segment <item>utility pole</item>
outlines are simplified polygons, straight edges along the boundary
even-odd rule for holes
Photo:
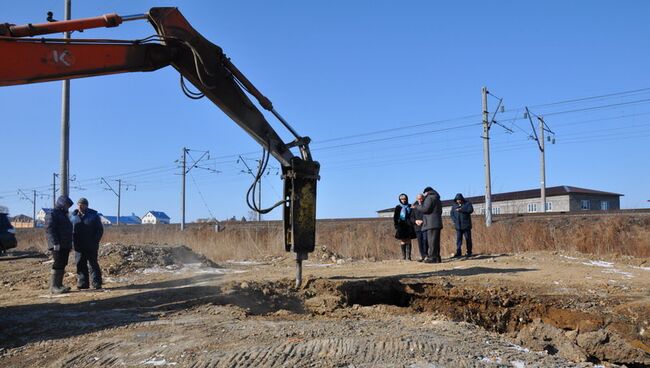
[[[18,193],[22,196],[22,199],[26,200],[31,202],[33,206],[33,218],[32,216],[33,222],[33,226],[35,229],[36,225],[36,210],[35,212],[36,206],[36,194],[37,194],[36,190],[32,190],[32,192],[33,196],[31,200],[21,189],[18,189]]]
[[[60,176],[56,173],[53,173],[53,191],[52,195],[53,199],[53,205],[52,207],[54,208],[56,204],[56,177]]]
[[[67,79],[62,82],[62,102],[61,125],[61,156],[60,165],[61,195],[69,196],[69,191],[68,183],[69,177],[69,132],[70,128],[69,124],[70,90],[70,83]],[[66,21],[71,19],[71,0],[65,0],[64,17]],[[64,32],[64,39],[70,39],[70,32]]]
[[[256,176],[246,162],[246,161],[240,154],[239,158],[244,165],[247,169],[247,172],[255,178]],[[260,175],[258,182],[258,195],[260,207],[261,207],[262,180],[262,176]],[[258,169],[261,170],[262,160],[257,160],[258,164]],[[258,222],[261,221],[261,213],[257,211]]]
[[[490,160],[489,141],[489,134],[490,126],[487,99],[488,91],[486,87],[482,87],[482,104],[483,112],[482,110],[483,122],[483,145],[484,157],[485,179],[485,219],[486,227],[491,226],[492,222],[491,184]]]
[[[100,182],[104,183],[108,186],[107,190],[109,190],[113,192],[117,197],[117,218],[116,225],[120,225],[120,218],[121,196],[121,191],[122,181],[121,179],[117,179],[118,185],[118,191],[116,192],[110,184],[102,177],[101,178]]]
[[[185,147],[183,147],[182,158],[182,185],[181,208],[181,231],[185,230],[185,209],[186,187],[186,156],[188,149]]]
[[[120,223],[121,209],[121,192],[122,180],[120,179],[117,180],[118,184],[118,198],[117,217],[117,225],[121,224]]]
[[[546,164],[544,146],[544,119],[540,116],[536,118],[539,122],[539,157],[540,171],[541,178],[540,185],[541,191],[540,191],[542,203],[542,212],[546,212]]]
[[[555,134],[548,126],[545,122],[542,116],[532,113],[526,106],[524,118],[528,118],[531,125],[532,132],[533,134],[528,138],[535,140],[537,143],[538,148],[540,152],[540,189],[541,212],[547,212],[546,201],[546,193],[545,188],[546,184],[545,165],[545,132],[548,132],[554,136]],[[538,121],[539,134],[538,134],[532,121],[532,115],[535,115]],[[551,136],[547,136],[548,140],[555,144],[555,137],[551,141]]]
[[[185,230],[185,211],[186,189],[186,174],[190,172],[193,168],[197,167],[198,168],[216,172],[216,171],[208,168],[197,166],[199,162],[203,160],[204,158],[209,159],[209,151],[198,151],[203,152],[202,156],[197,160],[194,160],[191,156],[190,151],[197,151],[184,147],[183,146],[182,163],[182,176],[181,211],[181,231]],[[187,169],[187,154],[193,160],[192,165]]]
[[[258,186],[259,184],[258,191],[259,207],[262,208],[262,176],[261,174],[259,179]],[[262,161],[260,158],[258,161],[257,159],[258,165],[258,169],[261,173],[262,167]],[[258,221],[259,223],[262,219],[262,213],[258,211]]]
[[[33,190],[33,197],[32,201],[33,205],[33,218],[32,216],[33,220],[34,218],[33,227],[35,227],[35,223],[36,209],[36,190]]]

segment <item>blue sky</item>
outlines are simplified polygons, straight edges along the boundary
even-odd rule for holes
[[[399,192],[413,196],[430,184],[446,199],[459,192],[469,196],[483,194],[484,179],[481,131],[481,86],[489,87],[491,112],[501,97],[506,109],[495,118],[514,133],[495,125],[491,131],[492,193],[540,187],[539,151],[534,141],[528,139],[531,124],[523,118],[523,106],[542,116],[555,133],[556,145],[546,144],[547,186],[568,185],[621,193],[623,208],[649,207],[650,107],[650,29],[647,25],[650,3],[643,1],[506,1],[406,2],[378,1],[241,1],[130,1],[72,1],[73,19],[115,12],[123,16],[146,12],[151,6],[177,6],[193,26],[208,39],[219,45],[300,134],[312,137],[312,154],[322,165],[317,208],[319,218],[373,217],[376,210],[396,205]],[[77,178],[71,185],[71,198],[88,197],[92,208],[113,216],[117,211],[116,197],[99,181],[121,179],[129,185],[122,195],[122,213],[142,215],[149,210],[165,211],[176,223],[180,217],[180,171],[176,163],[184,146],[195,150],[194,159],[209,149],[211,158],[202,165],[220,172],[195,169],[187,179],[187,220],[212,216],[221,218],[249,216],[244,197],[252,179],[237,160],[240,154],[251,167],[262,153],[256,143],[207,100],[188,100],[180,90],[177,71],[169,67],[152,73],[136,73],[72,80],[71,85],[71,173]],[[3,160],[0,203],[9,206],[12,214],[32,214],[31,204],[17,193],[38,190],[37,208],[51,205],[52,172],[59,172],[61,82],[53,82],[0,88]],[[64,1],[22,1],[3,6],[1,21],[18,24],[43,22],[49,9],[62,19]],[[129,22],[117,28],[90,30],[72,37],[87,38],[140,39],[155,33],[147,21]],[[263,180],[263,202],[266,206],[280,199],[282,184],[274,169]],[[274,119],[268,119],[287,141],[290,137]],[[280,219],[278,209],[264,218]]]

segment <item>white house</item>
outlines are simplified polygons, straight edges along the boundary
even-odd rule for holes
[[[165,214],[164,212],[160,211],[148,211],[142,218],[142,224],[169,224],[170,222],[170,217]]]
[[[37,224],[44,224],[45,222],[46,216],[51,213],[52,209],[53,208],[42,208],[37,212],[36,216]]]

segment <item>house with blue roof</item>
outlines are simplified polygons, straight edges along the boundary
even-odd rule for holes
[[[141,224],[141,219],[133,213],[132,215],[128,216],[119,216],[119,225],[137,225]],[[102,223],[105,226],[118,225],[117,216],[107,216],[100,213],[99,215]]]
[[[170,222],[170,217],[163,212],[161,211],[148,211],[142,218],[142,224],[169,224]]]

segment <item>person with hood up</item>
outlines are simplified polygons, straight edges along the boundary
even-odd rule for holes
[[[472,247],[471,228],[472,230],[471,214],[474,212],[472,203],[466,200],[461,193],[457,193],[454,199],[455,204],[452,206],[450,214],[452,220],[455,226],[456,232],[456,252],[453,258],[458,258],[462,257],[462,245],[463,235],[465,236],[467,252],[466,254],[467,258],[472,256]]]
[[[411,260],[411,240],[416,238],[414,227],[413,227],[411,206],[408,202],[408,196],[403,193],[399,195],[399,204],[395,207],[393,219],[394,219],[394,225],[396,232],[394,237],[400,241],[402,256],[403,260]]]
[[[102,276],[100,267],[98,261],[98,256],[99,244],[103,234],[103,226],[97,212],[89,207],[89,203],[87,199],[82,197],[77,202],[78,208],[73,211],[71,220],[73,225],[73,243],[75,251],[75,259],[77,271],[77,289],[89,289],[89,270],[88,265],[90,265],[90,275],[92,279],[92,285],[94,289],[101,289],[102,285]]]
[[[54,294],[59,294],[68,292],[71,288],[63,286],[63,279],[65,272],[65,267],[68,262],[69,253],[72,248],[72,226],[68,214],[68,210],[73,204],[72,200],[67,196],[63,195],[56,200],[54,207],[46,219],[46,235],[48,243],[48,248],[51,252],[53,257],[53,261],[50,280],[50,291]]]
[[[423,192],[424,197],[424,202],[419,206],[411,206],[416,211],[422,213],[422,230],[427,231],[428,245],[428,257],[422,262],[427,263],[440,263],[442,262],[440,254],[440,237],[443,226],[442,217],[442,206],[439,193],[431,187],[426,187]]]

